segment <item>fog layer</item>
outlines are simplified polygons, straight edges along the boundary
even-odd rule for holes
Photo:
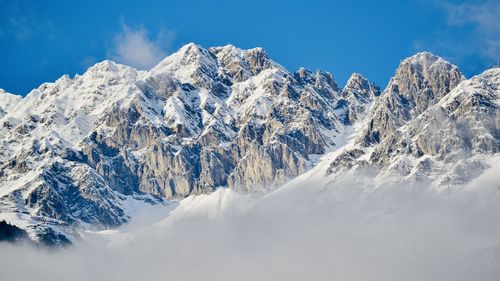
[[[423,185],[396,184],[375,189],[370,188],[370,184],[351,181],[329,185],[323,183],[300,181],[266,195],[243,195],[227,189],[219,189],[214,194],[188,198],[175,205],[149,210],[152,214],[143,214],[117,232],[85,233],[83,241],[67,249],[51,251],[24,246],[0,245],[0,271],[2,280],[322,280],[498,280],[500,276],[500,192],[498,188],[499,177],[491,170],[469,185],[446,192],[437,192]]]

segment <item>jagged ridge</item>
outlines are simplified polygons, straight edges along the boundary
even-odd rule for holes
[[[3,214],[19,214],[20,220],[28,220],[33,238],[71,236],[73,228],[118,226],[133,216],[133,206],[142,203],[166,203],[161,198],[181,198],[192,194],[209,193],[221,186],[247,191],[255,191],[278,186],[314,167],[318,155],[334,151],[325,173],[334,178],[345,173],[367,173],[382,179],[393,177],[403,180],[430,181],[439,186],[465,183],[488,167],[487,155],[496,155],[499,149],[498,68],[488,71],[470,80],[465,80],[457,67],[430,53],[420,53],[403,61],[384,92],[359,74],[353,74],[343,89],[339,88],[330,73],[303,69],[292,73],[270,59],[262,47],[243,51],[231,45],[206,49],[191,42],[147,72],[108,61],[98,63],[82,75],[72,78],[64,76],[55,82],[44,84],[21,99],[0,92],[0,109],[0,201]],[[351,132],[354,136],[347,145],[342,146]]]
[[[280,185],[310,168],[314,163],[315,156],[336,145],[336,137],[349,125],[366,112],[366,107],[380,93],[377,87],[359,75],[354,75],[343,92],[339,89],[331,74],[302,69],[292,74],[269,58],[262,48],[242,50],[231,45],[206,49],[191,42],[165,59],[150,71],[144,72],[109,61],[98,63],[82,75],[72,78],[65,76],[53,83],[47,83],[34,90],[7,112],[0,121],[2,136],[0,140],[0,172],[2,212],[27,214],[39,221],[49,218],[52,225],[65,227],[80,224],[114,226],[125,222],[130,215],[127,209],[129,197],[159,201],[144,194],[168,198],[184,197],[190,194],[208,193],[221,186],[248,191],[265,189]]]

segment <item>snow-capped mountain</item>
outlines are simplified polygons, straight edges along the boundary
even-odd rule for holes
[[[420,53],[402,62],[386,89],[375,103],[370,113],[360,126],[361,128],[354,137],[351,143],[338,151],[325,173],[335,175],[349,170],[350,173],[366,173],[379,179],[381,184],[388,179],[428,182],[441,189],[467,183],[490,167],[491,161],[497,161],[500,148],[500,109],[500,68],[493,68],[466,81],[456,67],[438,57],[428,53]]]
[[[339,88],[330,73],[300,69],[294,74],[270,59],[262,47],[243,51],[231,45],[206,49],[191,42],[148,71],[141,71],[109,61],[100,62],[74,78],[64,76],[53,83],[43,84],[23,98],[0,92],[0,216],[27,229],[32,238],[60,243],[76,234],[73,229],[95,227],[114,227],[127,221],[142,204],[169,204],[165,199],[178,199],[195,194],[210,193],[220,186],[245,192],[263,190],[279,186],[309,170],[321,177],[330,178],[362,170],[383,180],[395,177],[400,180],[429,181],[441,186],[467,182],[482,172],[499,150],[499,99],[500,69],[492,69],[467,81],[455,66],[430,53],[420,53],[403,61],[384,92],[359,74],[353,74],[343,89]]]

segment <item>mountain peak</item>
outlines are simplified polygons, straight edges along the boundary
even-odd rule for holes
[[[245,50],[236,47],[230,44],[229,45],[209,48],[209,52],[216,57],[218,66],[224,68],[227,75],[237,82],[241,82],[252,76],[258,75],[262,71],[269,68],[282,68],[282,67],[270,59],[264,49],[260,47]]]
[[[257,47],[249,49],[248,48],[247,52],[253,54],[259,54],[263,55],[267,57],[267,53],[265,49],[261,47]]]
[[[323,72],[318,69],[314,72],[310,70],[303,67],[300,67],[294,74],[295,78],[301,83],[308,83],[320,87],[321,84],[326,83],[332,90],[337,92],[339,90],[338,86],[335,81],[333,75],[329,72]]]
[[[344,88],[356,87],[361,84],[365,84],[370,81],[363,76],[359,73],[355,72],[354,74],[353,72],[347,81],[347,82]]]
[[[459,76],[460,80],[464,79],[457,66],[451,63],[440,57],[429,52],[420,52],[416,54],[403,60],[400,64],[396,72],[396,76],[401,75],[416,75],[426,80],[431,80],[437,76],[442,75],[447,75],[451,73]]]
[[[233,57],[237,59],[241,59],[251,50],[244,50],[235,46],[231,44],[226,44],[228,45],[213,47],[209,48],[209,52],[216,55],[219,59],[223,58],[227,58],[228,56]]]
[[[0,118],[10,111],[13,108],[21,101],[22,97],[18,95],[16,95],[9,93],[2,89],[0,89]]]
[[[209,59],[211,56],[208,50],[197,44],[191,42],[184,45],[175,52],[167,57],[156,66],[153,69],[161,68],[166,65],[170,65],[175,64],[184,66],[194,64],[200,63]]]
[[[442,58],[430,52],[425,51],[423,52],[419,52],[410,57],[409,57],[403,61],[417,65],[429,65],[440,59],[442,60]]]
[[[355,94],[368,99],[372,99],[374,96],[378,96],[380,94],[380,90],[374,83],[370,81],[359,73],[355,73],[351,74],[351,75],[342,91],[344,95],[356,93]]]
[[[15,96],[19,96],[8,92],[1,88],[0,89],[0,96],[4,95]]]
[[[130,70],[133,71],[137,71],[136,69],[130,66],[117,63],[111,60],[106,60],[101,61],[95,64],[89,68],[87,70],[83,75],[87,74],[91,74],[96,75],[94,74],[116,73]],[[69,79],[69,75],[65,75],[60,78]]]
[[[297,70],[296,74],[297,73],[299,77],[304,79],[305,78],[311,75],[313,73],[310,70],[303,67],[301,67]]]
[[[88,69],[89,70],[106,70],[117,71],[117,65],[114,61],[106,59],[107,60],[104,60],[95,64]]]
[[[258,53],[267,54],[264,48],[260,47],[256,47],[249,49],[242,49],[237,47],[232,44],[226,44],[228,45],[213,47],[209,48],[210,51],[216,53],[223,52],[236,54],[249,53]]]
[[[348,84],[349,82],[349,80],[356,80],[365,79],[362,74],[358,73],[359,72],[355,72],[353,73],[352,73],[348,80]]]
[[[500,67],[494,67],[486,70],[481,74],[479,75],[491,78],[494,81],[498,83],[500,83],[497,81],[500,81]]]
[[[200,72],[209,75],[216,72],[217,69],[215,59],[211,53],[200,45],[193,43],[188,43],[180,48],[178,51],[168,56],[157,65],[150,71],[153,74],[164,73],[172,75],[183,82],[194,83],[196,82],[191,78],[195,73]]]
[[[200,45],[193,42],[191,42],[182,46],[177,52],[178,53],[196,53],[201,52],[204,48]]]
[[[441,98],[449,92],[461,81],[465,79],[458,67],[443,59],[429,52],[420,52],[402,61],[396,71],[395,75],[391,80],[385,91],[386,92],[400,93],[405,98],[413,101],[419,109],[419,112],[435,101]]]
[[[429,70],[431,68],[440,66],[447,70],[454,68],[458,70],[458,67],[446,60],[441,57],[429,52],[418,52],[412,56],[405,59],[401,62],[400,67],[406,65],[410,65],[422,71]]]

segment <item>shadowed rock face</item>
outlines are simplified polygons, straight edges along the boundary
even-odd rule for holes
[[[2,220],[1,222],[0,220],[0,242],[16,242],[21,241],[27,239],[29,239],[27,233],[23,230]]]

